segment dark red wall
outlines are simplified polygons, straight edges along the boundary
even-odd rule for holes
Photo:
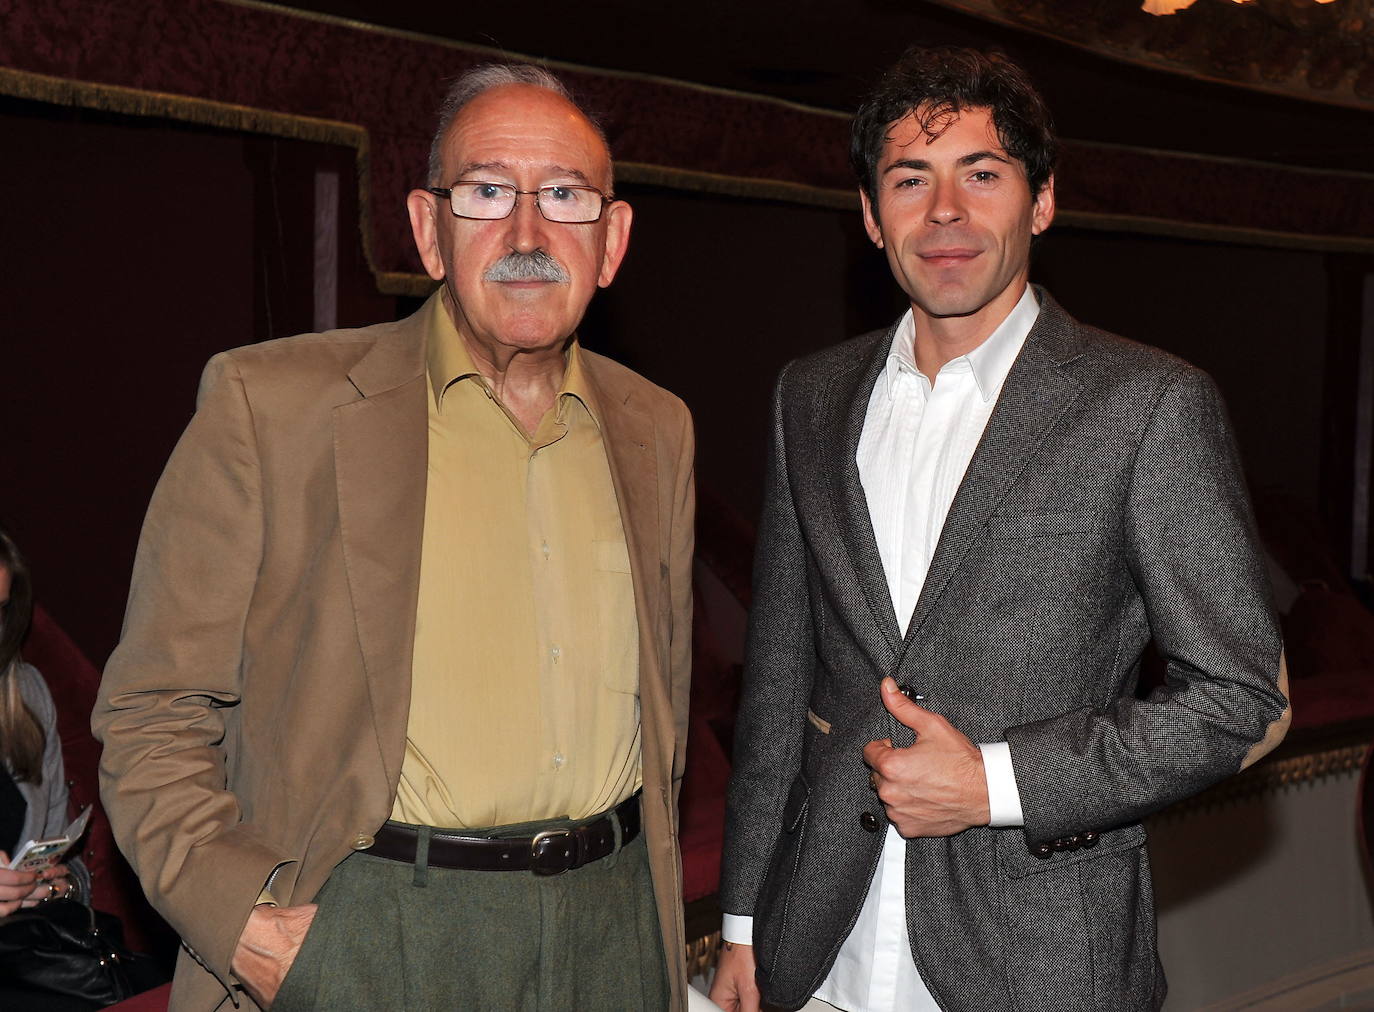
[[[137,534],[154,482],[191,413],[201,368],[218,350],[311,328],[312,300],[313,194],[315,166],[342,169],[344,205],[342,323],[368,322],[394,313],[395,300],[381,297],[361,267],[351,150],[190,128],[178,124],[104,116],[34,103],[0,99],[1,158],[0,279],[0,517],[30,559],[39,598],[93,660],[101,665],[118,637]]]

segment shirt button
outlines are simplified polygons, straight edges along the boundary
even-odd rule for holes
[[[360,831],[355,837],[351,843],[352,849],[359,851],[369,849],[374,845],[375,841],[374,836]]]
[[[559,769],[563,766],[566,760],[564,755],[560,752],[555,752],[552,758],[554,768]]]
[[[545,539],[541,544],[542,554],[546,560],[550,558],[551,550],[548,542]]]
[[[558,645],[554,645],[551,649],[551,656],[556,663],[561,655],[561,650]]]

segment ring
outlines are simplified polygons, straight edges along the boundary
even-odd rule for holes
[[[43,897],[39,902],[47,902],[59,896],[60,895],[59,891],[54,883],[50,881],[46,883],[49,891],[47,896]]]
[[[878,789],[878,780],[876,771],[871,771],[869,776],[870,788],[876,793]]]

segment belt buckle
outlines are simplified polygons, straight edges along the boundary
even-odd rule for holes
[[[530,869],[536,875],[547,876],[560,874],[573,868],[576,860],[576,839],[570,829],[541,831],[532,838],[530,846]],[[560,838],[567,840],[567,846],[561,849],[548,845],[552,841]],[[550,862],[545,858],[555,858]]]

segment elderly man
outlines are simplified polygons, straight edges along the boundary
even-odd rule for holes
[[[761,998],[791,1010],[1156,1010],[1164,1000],[1142,818],[1254,762],[1280,740],[1289,719],[1283,654],[1225,413],[1211,380],[1176,357],[1080,325],[1027,279],[1031,240],[1053,220],[1055,143],[1042,101],[1016,66],[969,50],[910,50],[856,114],[852,147],[866,229],[911,304],[896,324],[788,365],[777,385],[770,478],[760,533],[721,891],[726,945],[712,996],[728,1009],[757,1010]],[[1167,667],[1166,685],[1141,699],[1136,691],[1142,651],[1152,638]]]
[[[124,636],[107,669],[93,723],[104,744],[103,795],[119,838],[153,902],[184,938],[172,1008],[211,1010],[227,997],[277,1009],[681,1009],[686,989],[675,815],[688,701],[693,501],[691,422],[680,400],[580,345],[573,334],[593,293],[613,280],[626,250],[632,209],[614,198],[606,140],[548,73],[499,65],[468,73],[447,95],[431,155],[429,186],[407,198],[415,239],[426,270],[443,285],[418,313],[400,323],[279,340],[219,354],[205,370],[197,411],[154,493],[138,554]]]

